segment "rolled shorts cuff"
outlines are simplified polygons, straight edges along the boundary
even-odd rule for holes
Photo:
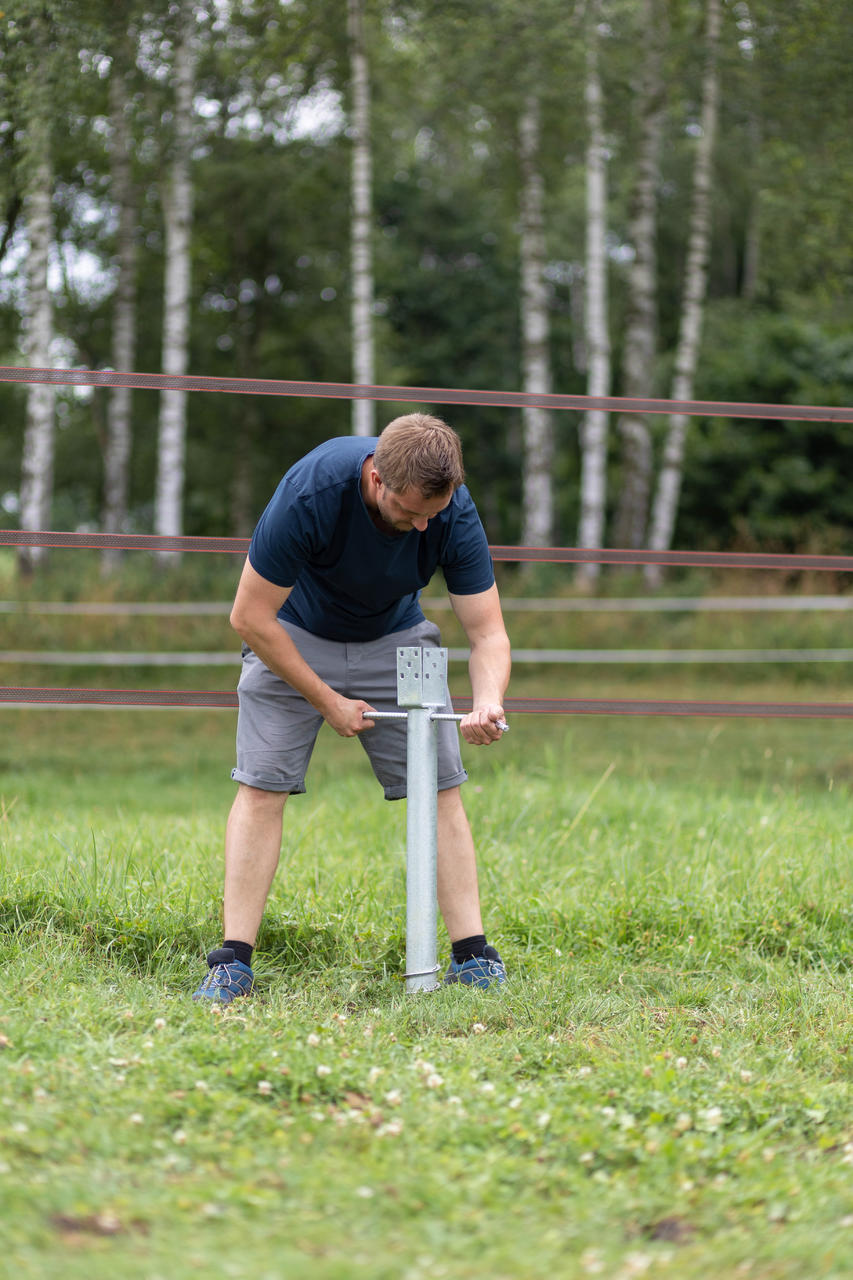
[[[291,783],[277,779],[264,778],[246,773],[234,767],[231,772],[232,780],[257,789],[273,792],[287,793],[291,795],[305,794],[306,790],[304,779]]]
[[[468,780],[469,774],[464,769],[448,779],[439,779],[437,787],[438,792],[451,789],[461,785]],[[395,786],[385,787],[384,791],[385,799],[391,801],[406,798],[407,792],[406,783]]]

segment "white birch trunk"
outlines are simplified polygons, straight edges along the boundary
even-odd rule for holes
[[[162,369],[168,375],[182,375],[187,372],[189,331],[190,259],[193,193],[191,171],[192,115],[196,54],[194,34],[195,21],[191,0],[184,0],[180,16],[180,30],[175,49],[174,68],[174,109],[175,131],[168,189],[164,201],[165,225],[165,268]],[[158,442],[158,464],[155,504],[155,533],[161,536],[177,536],[182,533],[186,438],[186,392],[182,390],[161,391]],[[173,563],[175,553],[164,553],[158,556],[161,563]]]
[[[117,257],[118,277],[113,309],[112,363],[115,370],[126,371],[133,369],[136,338],[136,273],[137,251],[135,235],[136,212],[132,177],[131,154],[132,141],[127,119],[127,84],[122,73],[116,68],[110,87],[111,128],[110,151],[112,199],[118,208]],[[127,520],[131,442],[131,388],[114,387],[110,390],[107,412],[107,435],[104,457],[104,493],[103,530],[108,533],[122,533]],[[109,548],[102,553],[102,571],[105,575],[117,571],[123,557],[121,550]]]
[[[28,241],[27,277],[27,325],[24,354],[30,367],[50,367],[50,350],[53,333],[53,307],[48,285],[48,263],[53,234],[52,194],[53,178],[49,116],[42,110],[43,104],[40,100],[27,115],[27,187],[24,204]],[[33,383],[28,390],[20,494],[20,529],[37,530],[49,528],[52,497],[55,432],[55,389],[51,386]],[[29,573],[46,557],[44,547],[20,548],[18,560],[22,572]]]
[[[629,235],[636,254],[628,275],[628,315],[625,338],[623,394],[629,398],[651,398],[654,390],[654,367],[657,348],[657,252],[657,193],[660,181],[660,165],[665,96],[662,63],[660,0],[644,0],[642,16],[645,56],[637,96],[637,113],[641,122],[636,181]],[[612,538],[616,547],[641,548],[646,530],[652,478],[652,443],[647,416],[623,413],[616,424],[621,438],[621,485]]]
[[[591,4],[588,32],[585,96],[588,136],[586,159],[586,299],[585,326],[588,366],[587,395],[606,396],[610,394],[610,350],[607,297],[606,223],[607,197],[606,151],[603,124],[603,98],[598,55],[598,4]],[[599,410],[588,410],[584,416],[581,432],[582,456],[578,546],[597,548],[603,545],[605,515],[608,414]],[[577,577],[581,585],[589,585],[599,577],[600,565],[591,564],[579,566]]]
[[[522,351],[523,391],[532,394],[548,394],[551,390],[549,335],[548,293],[544,275],[546,260],[544,224],[544,186],[540,166],[540,105],[535,93],[527,98],[520,122],[520,155],[522,179],[520,230]],[[554,439],[552,415],[548,410],[527,407],[522,410],[523,444],[522,543],[528,546],[550,546],[553,542],[553,475]]]
[[[706,58],[702,89],[701,134],[697,142],[688,246],[679,332],[671,394],[673,400],[692,399],[700,343],[710,252],[712,197],[712,164],[718,113],[719,86],[717,64],[721,14],[720,0],[706,0]],[[653,507],[648,542],[650,550],[666,550],[670,548],[676,518],[681,485],[685,443],[689,417],[679,412],[669,416],[669,424]],[[663,576],[660,566],[646,566],[645,576],[650,585],[658,585]]]
[[[351,314],[353,379],[356,384],[373,385],[375,380],[373,311],[374,295],[372,244],[372,157],[371,153],[369,71],[363,28],[363,0],[348,0],[348,23],[352,95],[350,129],[352,140],[351,197]],[[352,405],[352,433],[369,437],[375,433],[375,403],[371,400],[353,400]]]
[[[746,300],[753,301],[757,295],[759,279],[760,247],[761,192],[758,181],[761,140],[761,128],[758,116],[753,112],[749,115],[748,132],[750,146],[751,168],[754,178],[754,183],[750,199],[744,244],[743,272],[741,293]]]

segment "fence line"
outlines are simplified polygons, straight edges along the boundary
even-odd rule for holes
[[[853,596],[816,595],[795,597],[774,596],[762,597],[677,597],[603,598],[583,597],[561,598],[501,597],[503,612],[599,612],[610,613],[633,612],[782,612],[793,611],[806,612],[817,611],[840,612],[853,611]],[[79,616],[161,616],[166,617],[229,616],[232,606],[232,601],[200,602],[102,602],[0,601],[0,614]],[[420,600],[426,611],[446,611],[453,607],[445,596]]]
[[[675,716],[820,719],[853,719],[853,703],[783,703],[667,700],[537,699],[507,698],[503,706],[507,714],[565,714],[588,715]],[[237,692],[202,690],[114,690],[83,688],[62,688],[58,689],[3,686],[0,690],[0,706],[29,706],[36,705],[72,708],[95,707],[120,707],[237,709]],[[456,711],[465,713],[471,709],[471,697],[453,697]]]
[[[612,649],[514,649],[512,653],[513,664],[580,665],[708,664],[853,662],[853,649]],[[240,651],[98,651],[0,650],[0,664],[29,665],[131,667],[215,667],[236,665],[241,661]],[[467,662],[471,652],[465,648],[452,648],[448,650],[448,661]]]
[[[497,390],[476,390],[223,377],[130,372],[107,370],[0,367],[0,382],[96,387],[125,387],[134,389],[175,390],[333,399],[388,401],[403,403],[450,404],[579,411],[600,410],[619,413],[669,414],[674,412],[696,416],[803,421],[853,422],[853,407],[792,405],[549,394],[538,394]]]
[[[489,549],[493,560],[502,562],[593,563],[617,565],[659,565],[672,567],[755,568],[775,570],[853,572],[853,556],[800,554],[781,554],[635,550],[565,547],[524,547],[493,545]],[[0,545],[95,549],[140,550],[167,552],[247,553],[250,541],[244,538],[116,534],[91,532],[77,533],[58,531],[0,530]]]

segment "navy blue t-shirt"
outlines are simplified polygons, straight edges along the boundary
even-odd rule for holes
[[[462,595],[484,592],[495,582],[486,535],[471,497],[465,485],[455,492],[448,506],[430,521],[425,532],[383,534],[372,521],[361,492],[362,465],[374,453],[378,439],[353,436],[328,440],[295,464],[284,477],[256,527],[249,550],[249,562],[259,575],[276,585],[293,588],[278,616],[323,638],[347,642],[371,640],[417,624],[424,616],[419,604],[419,593],[441,566],[450,593]]]

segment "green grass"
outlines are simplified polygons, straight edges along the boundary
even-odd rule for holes
[[[0,1275],[177,1278],[201,1273],[252,1278],[654,1276],[844,1277],[853,1269],[851,1058],[851,750],[844,722],[515,718],[501,749],[469,754],[466,799],[479,844],[487,927],[507,960],[513,982],[500,994],[453,990],[409,998],[402,991],[405,806],[384,803],[357,746],[323,733],[305,796],[288,803],[284,854],[258,949],[258,997],[219,1017],[189,1002],[206,947],[218,943],[222,828],[231,797],[231,712],[50,711],[3,709],[0,754],[0,951],[3,961],[0,1068]],[[778,684],[762,696],[814,697]]]

